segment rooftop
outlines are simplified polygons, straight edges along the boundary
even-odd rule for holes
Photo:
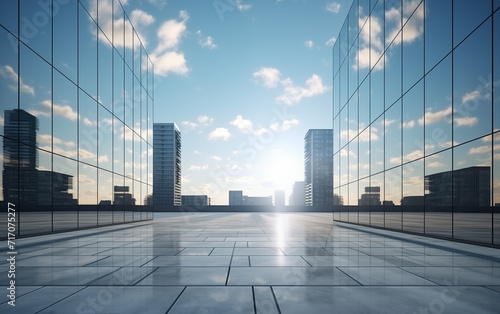
[[[496,249],[334,222],[331,214],[321,213],[160,213],[150,221],[20,239],[16,239],[16,310],[20,313],[168,313],[415,313],[493,313],[500,308],[500,250]],[[3,296],[0,312],[5,313],[12,308]],[[3,284],[7,282],[7,261],[3,258]],[[4,257],[7,253],[5,241],[2,246]]]

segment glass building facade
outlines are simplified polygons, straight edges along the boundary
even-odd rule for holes
[[[500,0],[468,1],[464,0],[354,0],[333,49],[334,196],[342,202],[334,206],[334,220],[491,245],[500,246]]]
[[[2,149],[0,161],[0,203],[6,214],[10,202],[16,210],[16,236],[24,236],[151,219],[153,212],[147,201],[152,191],[152,143],[153,91],[153,66],[127,14],[118,0],[96,1],[43,0],[39,1],[13,0],[3,2],[0,14],[0,145]]]

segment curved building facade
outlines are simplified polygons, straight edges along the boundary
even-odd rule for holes
[[[152,219],[152,210],[147,201],[152,192],[152,123],[154,99],[153,94],[153,65],[119,0],[89,1],[43,0],[39,1],[15,0],[3,2],[0,17],[0,137],[2,150],[0,162],[0,205],[6,210],[12,207],[15,211],[16,235],[23,236]]]
[[[334,220],[491,245],[500,246],[500,1],[430,0],[354,0],[333,49],[334,197],[343,201],[334,207]]]

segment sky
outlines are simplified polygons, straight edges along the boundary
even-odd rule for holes
[[[248,0],[182,1],[143,0],[139,1],[122,1],[125,10],[131,18],[155,67],[154,123],[175,122],[182,131],[182,195],[205,194],[211,197],[212,204],[228,204],[228,190],[242,190],[245,196],[270,196],[278,189],[285,190],[287,202],[294,182],[304,180],[304,136],[309,128],[332,128],[332,48],[352,1],[316,1],[309,0],[253,1]]]

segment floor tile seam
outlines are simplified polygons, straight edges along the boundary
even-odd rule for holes
[[[154,267],[155,269],[146,275],[142,278],[136,281],[133,285],[134,286],[139,286],[137,285],[148,277],[154,274],[160,267]]]
[[[348,274],[338,267],[335,267],[336,269],[345,275],[352,280],[358,284],[358,285],[363,286],[363,284],[354,278],[350,275]]]
[[[406,266],[400,266],[396,268],[398,268],[405,272],[418,277],[439,286],[444,286],[435,281],[420,275],[416,273],[406,269],[403,269],[403,267],[409,268]],[[423,266],[421,267],[425,267],[427,266]]]
[[[234,251],[236,246],[236,242],[234,242],[233,245],[232,252],[228,266],[228,268],[225,282],[225,286],[227,286],[229,279],[232,263],[233,258],[234,254]]]
[[[428,247],[441,250],[464,255],[468,256],[472,256],[484,259],[490,259],[495,261],[500,262],[500,258],[479,253],[473,253],[469,252],[464,249],[447,247],[443,244],[433,243],[426,239],[414,239],[417,237],[422,237],[418,235],[408,234],[402,234],[408,237],[403,237],[399,235],[388,234],[383,232],[377,232],[377,230],[360,230],[355,227],[351,226],[341,226],[342,228],[346,228],[369,234],[375,234],[383,236],[383,237],[411,243],[423,246],[424,248]],[[439,239],[440,243],[446,241],[450,242],[454,244],[460,244],[462,243],[449,241],[450,240]],[[396,231],[389,231],[392,232],[398,232]],[[361,227],[370,228],[363,226]],[[467,245],[472,245],[471,243]]]
[[[300,255],[299,255],[303,261],[304,260],[310,267],[315,267],[305,259],[304,256]]]
[[[88,286],[82,286],[82,288],[67,296],[58,300],[46,307],[36,312],[35,314],[38,313],[42,312],[47,309],[68,298],[78,293],[79,292],[88,288]]]
[[[184,292],[186,290],[187,286],[184,286],[184,288],[182,290],[171,305],[170,306],[165,313],[166,314],[168,314],[169,311],[170,313],[170,311],[174,306]]]
[[[89,234],[75,235],[63,235],[67,232],[58,233],[58,235],[62,235],[62,238],[56,237],[52,239],[40,240],[29,243],[24,244],[20,243],[19,247],[25,246],[26,247],[32,247],[32,246],[48,244],[65,241],[69,240],[73,240],[88,236],[92,236],[102,234],[124,230],[130,230],[131,228],[135,228],[150,225],[154,223],[147,223],[140,226],[125,227],[114,229],[115,226],[98,226],[94,229],[98,229],[105,228],[112,230],[103,230],[87,233]],[[73,230],[66,233],[79,233],[85,230]],[[32,239],[33,237],[23,238],[17,240],[28,239]],[[45,235],[33,236],[36,237],[42,237]],[[133,223],[142,223],[140,222],[130,222]],[[126,223],[129,224],[131,223]]]
[[[90,262],[82,265],[78,265],[78,267],[81,267],[92,266],[91,264],[97,263],[106,259],[110,257],[111,256],[107,256],[103,257],[100,257],[102,258],[98,259],[95,261]]]
[[[31,293],[39,290],[48,286],[40,285],[33,285],[35,286],[39,286],[39,288],[33,290],[21,295],[18,295],[18,291],[16,291],[16,298],[22,297]],[[0,302],[0,305],[4,304],[10,301],[9,297],[4,300],[6,301]],[[31,287],[26,285],[19,286],[21,285],[16,285],[16,288],[23,287]]]
[[[281,314],[281,310],[275,293],[273,287],[274,286],[269,286],[275,303],[277,311],[278,311],[278,314]]]
[[[252,300],[253,304],[254,314],[257,314],[257,310],[256,299],[255,293],[254,286],[251,287],[252,293]]]

